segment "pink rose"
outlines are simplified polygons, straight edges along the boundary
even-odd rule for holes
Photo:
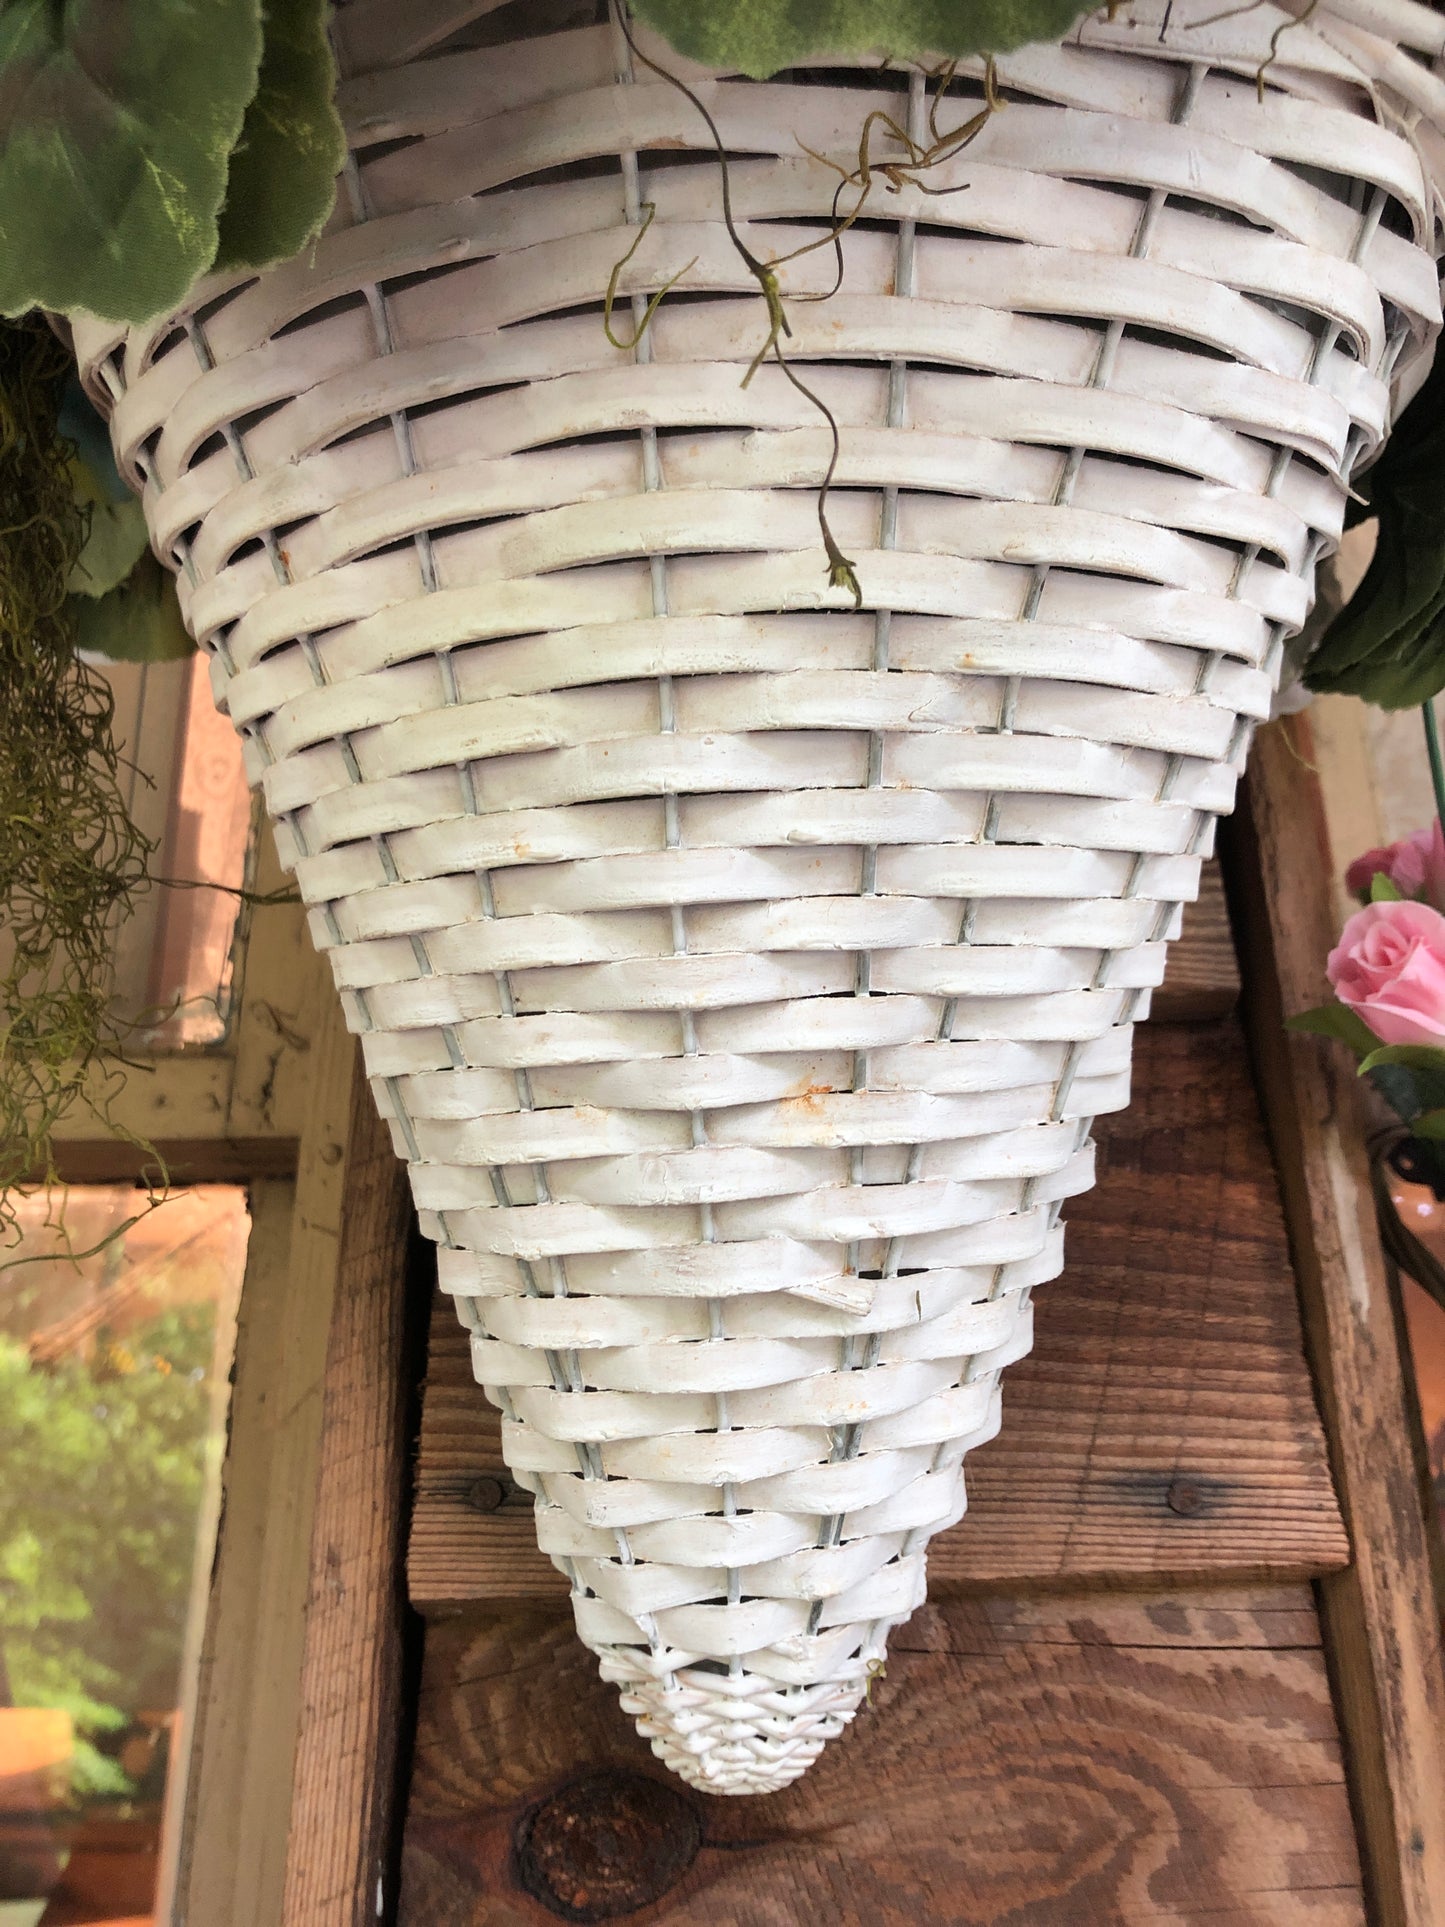
[[[1350,918],[1327,962],[1328,977],[1338,999],[1356,1012],[1382,1043],[1445,1046],[1445,916],[1425,904],[1408,901],[1382,901],[1368,905]]]
[[[1346,871],[1346,885],[1352,894],[1367,901],[1374,876],[1383,872],[1404,896],[1424,901],[1445,912],[1445,837],[1437,817],[1429,827],[1418,830],[1391,846],[1370,850],[1353,861]]]

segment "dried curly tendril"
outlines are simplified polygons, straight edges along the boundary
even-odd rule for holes
[[[33,318],[0,327],[0,1245],[14,1245],[19,1235],[18,1201],[29,1187],[56,1183],[53,1136],[66,1113],[81,1105],[129,1138],[105,1113],[118,1079],[98,1062],[123,1048],[127,1026],[110,1009],[111,962],[116,922],[143,886],[152,845],[129,818],[120,784],[121,760],[112,736],[113,699],[104,678],[76,656],[66,584],[87,535],[85,513],[77,507],[65,464],[73,451],[56,426],[68,355],[43,322]]]
[[[842,456],[841,430],[831,407],[798,374],[783,346],[793,336],[779,270],[824,247],[834,250],[836,273],[831,290],[790,298],[810,302],[827,301],[842,288],[844,273],[843,238],[861,217],[880,175],[895,194],[908,184],[933,197],[963,192],[967,182],[944,188],[925,184],[923,176],[968,148],[1004,104],[992,55],[985,56],[982,108],[947,131],[939,126],[940,110],[958,74],[957,58],[921,72],[934,88],[928,111],[928,143],[916,139],[892,116],[882,109],[869,112],[861,127],[856,168],[847,168],[799,142],[805,155],[840,175],[827,232],[781,256],[763,262],[749,247],[733,214],[731,162],[714,116],[693,87],[644,52],[635,38],[627,0],[609,0],[609,11],[635,60],[685,97],[707,127],[719,164],[722,219],[733,249],[757,283],[765,305],[769,330],[740,381],[746,389],[763,363],[772,361],[791,385],[823,418],[831,438],[831,454],[817,491],[817,518],[827,563],[827,586],[851,594],[855,608],[862,608],[863,594],[854,562],[843,553],[829,522],[828,504]],[[695,263],[678,270],[639,308],[635,302],[632,337],[620,338],[612,324],[620,279],[644,240],[656,214],[656,204],[647,201],[636,237],[611,272],[604,301],[603,327],[610,346],[628,353],[638,348],[664,298]],[[900,150],[882,161],[872,153],[872,140],[881,136]],[[847,189],[855,193],[851,207],[844,206]]]

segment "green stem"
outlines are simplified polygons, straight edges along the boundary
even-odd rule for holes
[[[1432,700],[1427,700],[1422,706],[1422,715],[1430,765],[1437,817],[1440,822],[1442,834],[1445,834],[1445,759],[1443,759],[1437,719]]]

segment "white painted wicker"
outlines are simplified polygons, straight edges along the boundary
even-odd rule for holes
[[[999,1370],[1029,1348],[1032,1292],[1061,1266],[1060,1202],[1091,1182],[1090,1119],[1126,1103],[1131,1039],[1313,582],[1340,529],[1349,470],[1385,433],[1391,376],[1418,379],[1439,322],[1433,165],[1445,90],[1429,68],[1443,22],[1409,0],[1340,0],[1284,33],[1260,103],[1254,82],[1282,13],[1218,17],[1217,0],[1142,9],[1001,61],[1010,104],[936,182],[959,193],[879,192],[847,244],[842,291],[792,308],[792,353],[843,427],[833,524],[859,572],[864,609],[828,588],[813,509],[829,436],[775,368],[739,386],[765,322],[720,222],[718,166],[693,108],[642,68],[594,7],[353,3],[339,18],[353,152],[344,211],[311,256],[251,282],[205,284],[185,312],[127,337],[97,324],[77,331],[87,381],[113,405],[115,436],[295,868],[463,1321],[545,1548],[571,1577],[578,1629],[668,1766],[713,1792],[763,1792],[795,1778],[858,1709],[894,1625],[923,1599],[926,1541],[963,1512],[962,1457],[997,1428]],[[772,84],[698,78],[731,152],[738,219],[765,259],[818,232],[836,181],[799,143],[849,163],[871,106],[922,119],[924,79],[826,61]],[[633,302],[686,268],[634,354],[607,346],[600,300],[650,201],[658,211],[621,281]],[[794,295],[827,290],[823,252],[787,271]],[[471,39],[429,48],[427,33],[471,12]]]

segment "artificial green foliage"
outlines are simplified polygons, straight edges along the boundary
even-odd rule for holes
[[[68,586],[73,594],[93,599],[106,597],[129,576],[149,543],[141,502],[129,495],[119,503],[109,500],[89,465],[76,455],[68,466],[75,497],[88,519],[85,545],[69,575]]]
[[[217,226],[230,159],[256,86],[262,50],[260,0],[7,0],[0,8],[0,312],[14,317],[36,306],[69,313],[84,309],[116,321],[141,322],[179,302],[216,256]]]
[[[336,178],[346,159],[346,139],[334,101],[336,75],[326,32],[327,0],[267,0],[264,9],[264,49],[257,92],[249,108],[231,165],[215,266],[218,270],[261,267],[295,255],[320,232],[334,205]]]
[[[822,52],[856,54],[875,52],[903,59],[922,55],[963,56],[1005,51],[1028,43],[1059,39],[1086,9],[1073,0],[633,0],[633,12],[686,56],[709,65],[735,69],[754,77],[765,77]]]
[[[1386,1060],[1375,1064],[1365,1075],[1414,1135],[1417,1121],[1445,1109],[1445,1053],[1435,1053],[1435,1064]]]
[[[33,1366],[23,1345],[0,1335],[0,1645],[14,1703],[68,1710],[81,1734],[74,1765],[77,1792],[128,1792],[130,1783],[94,1740],[140,1711],[175,1704],[211,1401],[206,1379],[213,1349],[214,1309],[202,1304],[167,1313],[116,1342],[101,1341],[92,1360],[69,1358],[46,1370]]]
[[[1413,1044],[1380,1045],[1372,1049],[1362,1060],[1358,1072],[1363,1075],[1382,1065],[1392,1064],[1402,1066],[1445,1079],[1445,1051],[1437,1047]]]
[[[1445,1152],[1440,1148],[1445,1139],[1445,1049],[1418,1045],[1383,1045],[1356,1012],[1336,1000],[1289,1018],[1288,1028],[1345,1042],[1359,1060],[1358,1069],[1405,1124],[1411,1139],[1412,1176],[1434,1189],[1445,1200]]]
[[[69,574],[68,585],[73,595],[103,599],[126,580],[147,548],[148,536],[143,508],[117,471],[108,428],[72,371],[62,390],[56,425],[60,438],[72,445],[67,468],[73,499],[86,524],[85,546]]]
[[[1360,1075],[1367,1075],[1407,1124],[1424,1114],[1445,1107],[1445,1050],[1419,1045],[1384,1045],[1357,1013],[1340,1002],[1332,1002],[1289,1017],[1287,1028],[1343,1041],[1357,1056]]]
[[[1445,356],[1438,355],[1429,377],[1400,418],[1382,455],[1360,480],[1367,502],[1361,514],[1378,516],[1377,547],[1363,580],[1307,665],[1304,681],[1311,690],[1355,694],[1388,709],[1422,705],[1445,687]]]
[[[171,576],[147,547],[124,579],[99,599],[71,597],[77,647],[92,656],[102,656],[114,661],[161,662],[174,660],[193,653],[194,645],[181,616]]]
[[[72,369],[67,376],[61,394],[57,422],[60,437],[72,445],[75,457],[89,473],[93,487],[108,503],[118,505],[133,499],[132,490],[120,475],[116,464],[108,426],[86,393],[76,372]]]
[[[1332,1038],[1344,1042],[1361,1057],[1366,1057],[1380,1047],[1378,1038],[1355,1012],[1340,1002],[1331,1002],[1295,1015],[1287,1020],[1287,1027],[1293,1030]]]
[[[73,377],[63,391],[57,422],[59,432],[73,447],[67,470],[74,502],[86,524],[85,545],[67,577],[71,593],[67,613],[77,647],[88,655],[119,661],[169,661],[191,654],[193,648],[177,603],[173,579],[150,552],[144,510],[117,473],[107,427]]]

